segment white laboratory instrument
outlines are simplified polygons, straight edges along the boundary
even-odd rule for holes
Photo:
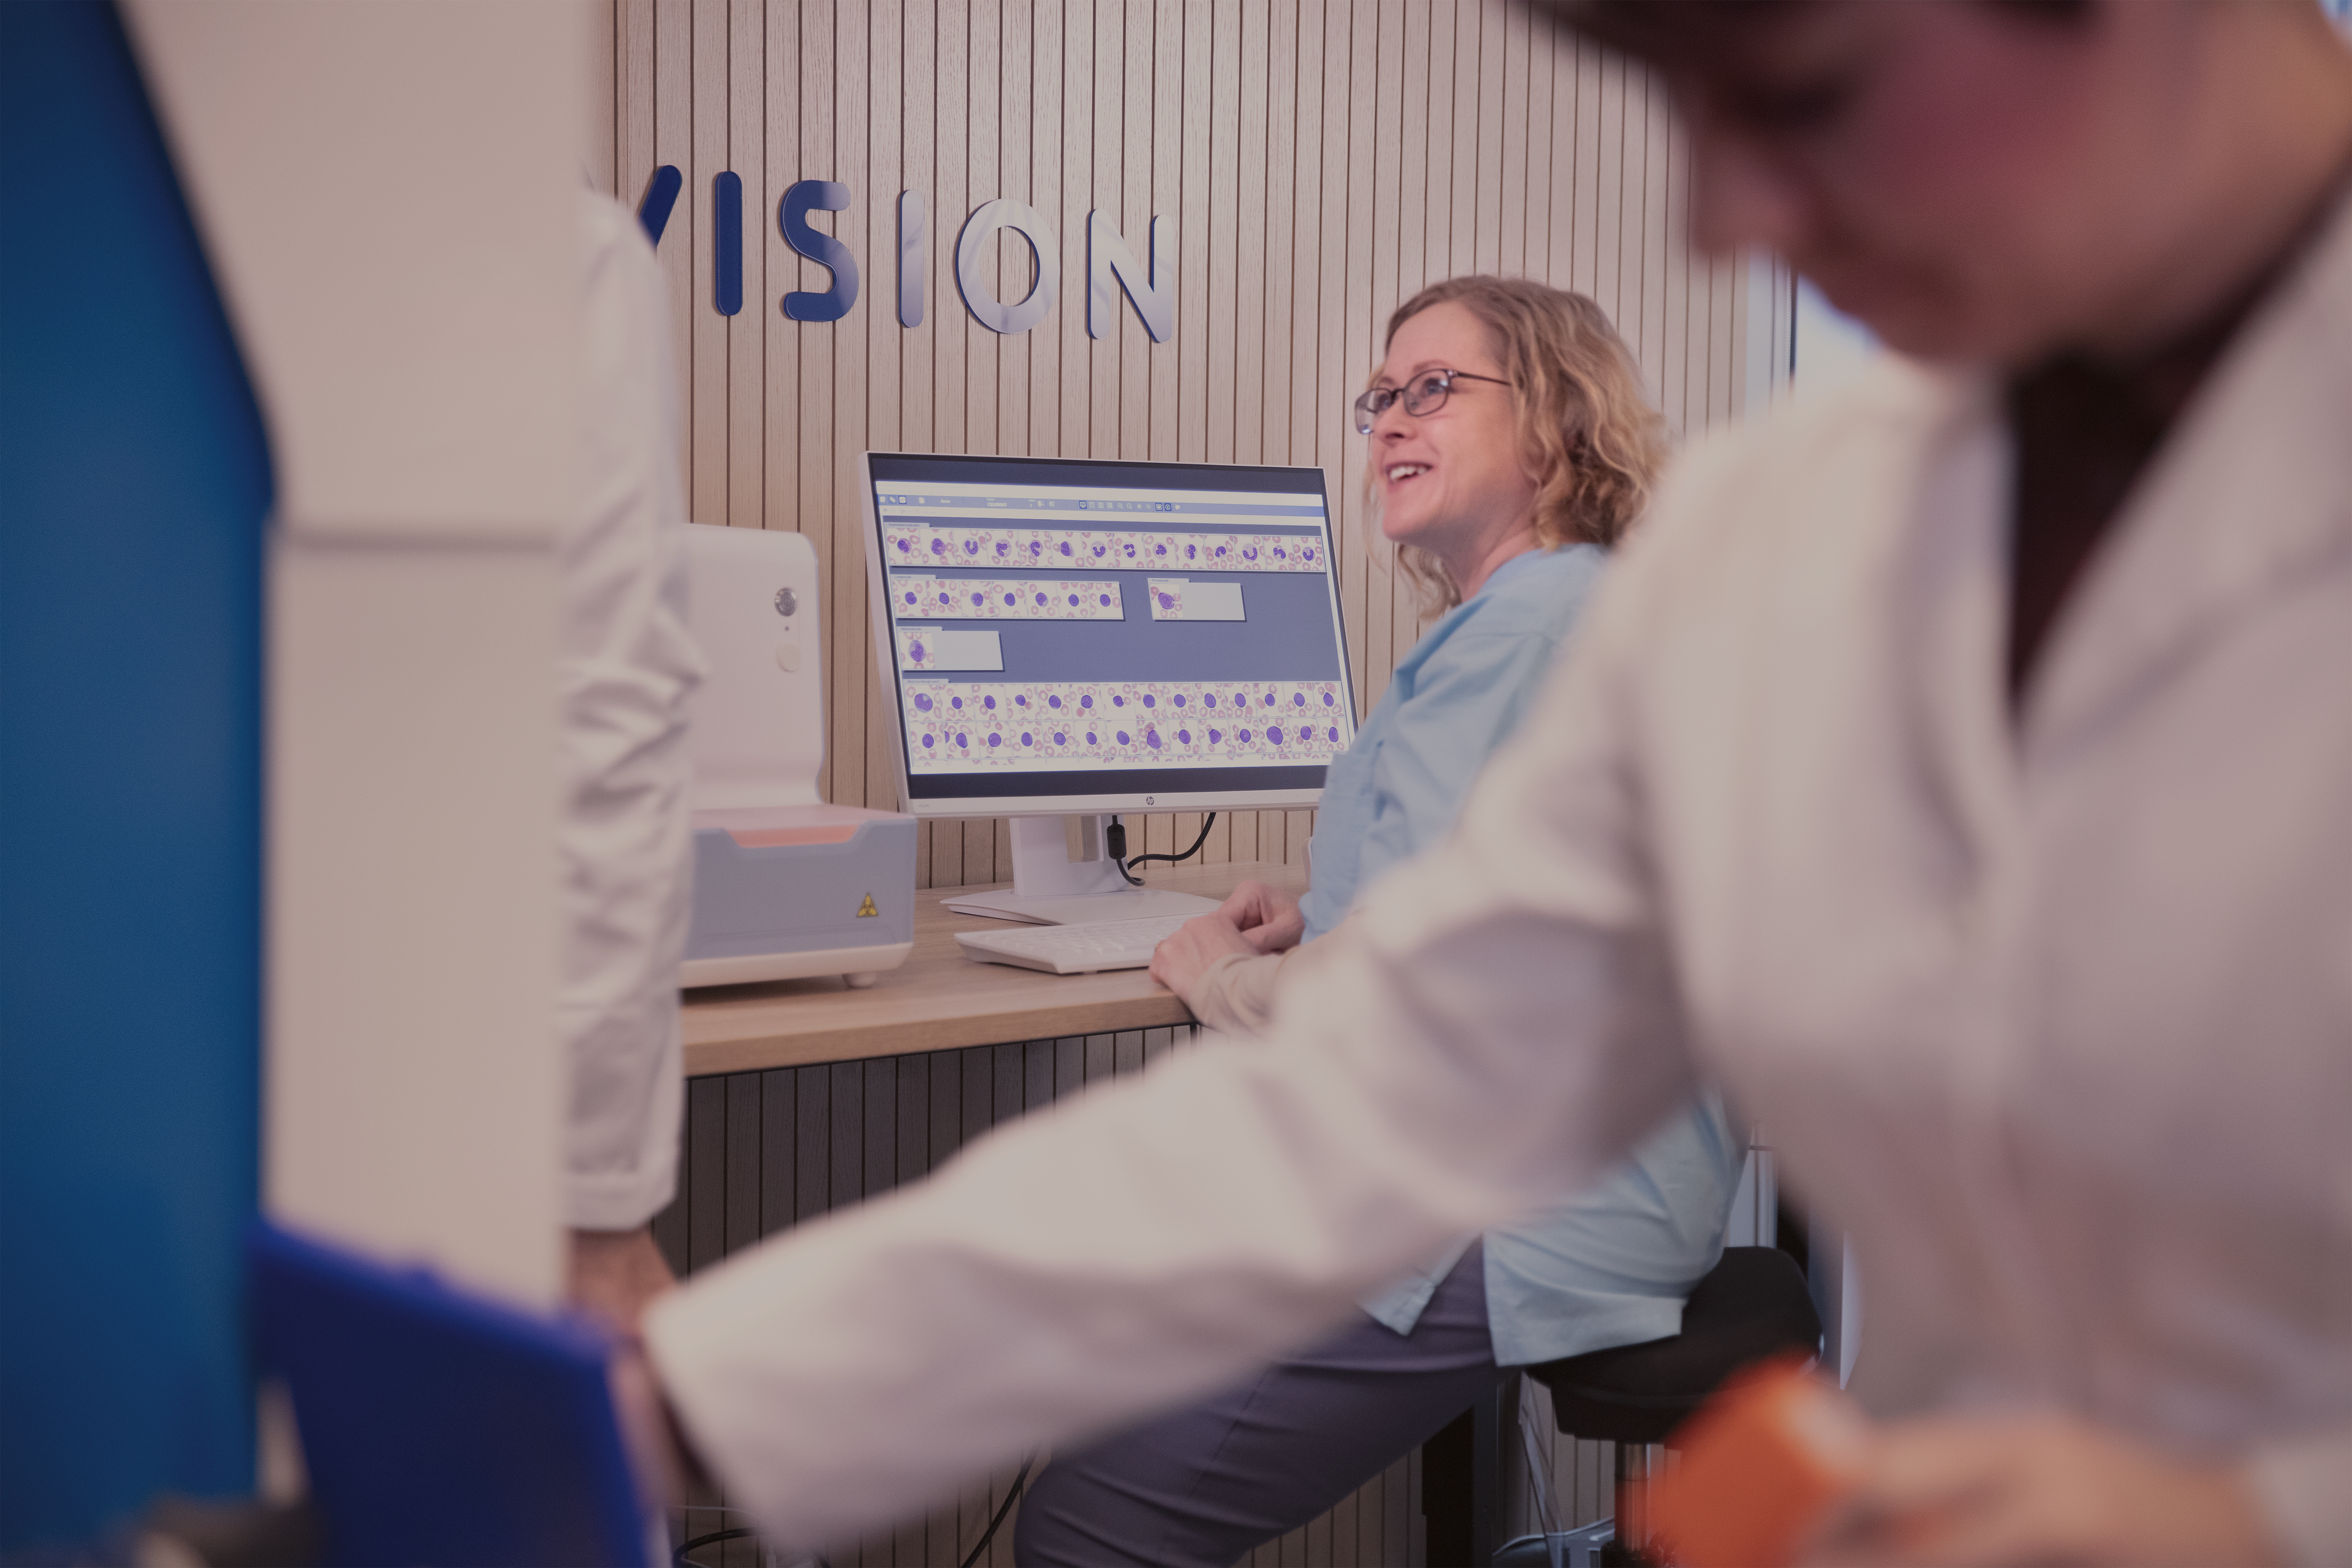
[[[903,963],[912,947],[917,821],[908,815],[824,804],[816,786],[824,750],[819,565],[805,537],[782,531],[689,524],[686,531],[690,588],[688,622],[710,668],[691,710],[695,877],[692,920],[680,983],[688,987],[840,974],[860,987]]]

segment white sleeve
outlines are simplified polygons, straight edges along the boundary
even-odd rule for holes
[[[582,521],[565,540],[562,558],[563,644],[561,667],[562,812],[558,834],[565,922],[557,1030],[572,1068],[566,1145],[565,1221],[575,1229],[629,1229],[646,1222],[672,1197],[682,1091],[677,980],[686,936],[691,864],[685,704],[703,668],[686,629],[678,412],[659,271],[636,224],[611,200],[583,193],[588,243],[586,361],[589,490]]]
[[[1600,1173],[1696,1088],[1641,852],[1639,784],[1619,745],[1604,606],[1595,605],[1591,658],[1572,658],[1474,795],[1452,839],[1386,879],[1357,915],[1286,962],[1271,1041],[1206,1046],[984,1140],[937,1178],[744,1253],[655,1305],[646,1324],[653,1358],[697,1451],[777,1542],[820,1546],[908,1514],[993,1464],[1178,1403],[1312,1339],[1353,1310],[1353,1301],[1454,1240],[1514,1218]]]
[[[2323,1568],[2352,1563],[2352,1433],[2338,1431],[2296,1441],[2267,1445],[2254,1452],[2247,1470],[2266,1519],[2288,1561],[2298,1568]]]

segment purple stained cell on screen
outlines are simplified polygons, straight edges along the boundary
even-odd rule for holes
[[[1153,552],[1154,555],[1160,557],[1166,557],[1168,551],[1165,542],[1159,542],[1154,545]]]
[[[970,595],[970,602],[975,606],[982,605],[985,601],[984,593],[975,591]]]
[[[1124,706],[1125,700],[1123,694],[1114,694],[1111,700],[1112,705],[1116,708]]]
[[[1057,731],[1053,732],[1053,741],[1055,745],[1067,744],[1067,735],[1066,731]]]
[[[1172,610],[1175,606],[1175,597],[1171,594],[1162,591],[1157,595],[1160,607],[1164,610]]]
[[[1006,592],[1003,597],[1005,605],[1009,607],[1017,605],[1017,594],[1013,592]]]
[[[1213,693],[1204,695],[1202,700],[1204,706],[1210,709],[1215,709],[1217,700]]]
[[[1282,729],[1277,726],[1269,728],[1266,732],[1269,741],[1277,745],[1282,743],[1284,737]]]
[[[1339,731],[1336,726],[1331,726],[1328,731],[1327,738],[1332,743],[1336,744],[1339,739]]]
[[[1244,728],[1237,731],[1237,740],[1244,744],[1251,741],[1251,731]]]
[[[1119,744],[1124,745],[1131,743],[1130,734],[1123,729],[1115,732],[1117,741]]]
[[[1243,547],[1243,559],[1255,562],[1258,557],[1259,552],[1255,545]]]
[[[995,732],[991,732],[987,737],[988,747],[994,748],[1001,746],[1002,742],[1002,738],[1000,734]]]
[[[1124,545],[1124,554],[1131,560],[1136,554],[1136,547],[1130,542]]]
[[[958,731],[955,737],[956,742],[960,749],[969,749],[970,741],[969,732]]]
[[[935,705],[934,700],[928,693],[918,693],[915,699],[915,705],[919,710],[927,712],[932,710]],[[919,657],[919,645],[918,645],[918,657]]]
[[[1335,706],[1336,700],[1335,694],[1327,691],[1322,694],[1322,701],[1326,707]]]
[[[897,548],[903,553],[910,552],[912,548],[912,542],[903,537],[895,542]]]
[[[1025,708],[1027,704],[1027,699],[1025,693],[1015,695],[1013,700],[1015,705]]]
[[[1147,692],[1141,699],[1143,706],[1148,709],[1156,709],[1156,697]]]
[[[1312,546],[1302,549],[1301,555],[1302,562],[1310,563],[1314,561],[1316,553],[1315,550]]]
[[[1276,545],[1272,548],[1272,552],[1275,559],[1278,561],[1288,559],[1282,546]]]
[[[1057,547],[1060,554],[1066,557],[1072,555],[1072,546],[1067,541],[1060,542]]]
[[[1185,698],[1181,692],[1172,696],[1171,700],[1174,706],[1181,710],[1185,706]]]
[[[941,539],[934,539],[931,542],[931,552],[935,556],[946,554],[948,549],[947,542]]]
[[[1156,751],[1161,749],[1161,744],[1156,730],[1148,730],[1145,733],[1145,741],[1149,748]]]
[[[1101,543],[1096,543],[1091,547],[1092,554],[1099,559],[1105,552],[1105,546]]]
[[[1106,593],[1099,595],[1098,599],[1100,605],[1107,607],[1110,605],[1112,602],[1111,595]]]
[[[1293,698],[1294,707],[1303,707],[1307,704],[1304,694],[1300,692],[1295,692]]]
[[[1268,692],[1265,695],[1264,703],[1267,706],[1275,706],[1277,700],[1276,694]]]
[[[964,548],[968,555],[976,555],[980,549],[980,542],[976,540],[966,540],[964,543]]]
[[[985,710],[993,710],[997,706],[996,698],[992,694],[983,697],[982,700],[982,706]]]
[[[1098,744],[1097,732],[1088,730],[1086,733],[1086,743],[1090,746]]]
[[[1022,745],[1025,747],[1033,746],[1034,742],[1033,734],[1028,731],[1023,731],[1020,738]]]
[[[1214,547],[1213,557],[1221,559],[1226,555],[1229,547],[1220,544]]]
[[[1001,541],[995,544],[995,552],[1000,558],[1008,555],[1011,551],[1010,542]]]
[[[1181,743],[1189,745],[1192,742],[1192,734],[1189,729],[1180,729],[1177,732],[1177,740]]]
[[[917,605],[919,595],[914,591],[908,591],[903,595],[903,602],[911,606]]]
[[[1196,559],[1198,554],[1198,546],[1188,542],[1184,548],[1184,557],[1188,562]]]
[[[963,700],[960,695],[950,696],[950,706],[953,709],[961,710],[963,706]]]
[[[921,739],[922,745],[927,750],[934,747],[936,743],[936,737],[926,733]]]
[[[1095,703],[1091,694],[1082,695],[1079,700],[1079,706],[1083,709],[1091,709]]]
[[[1222,731],[1214,728],[1207,730],[1207,736],[1210,743],[1214,744],[1221,743],[1223,737]]]
[[[1063,706],[1062,698],[1057,694],[1048,696],[1047,702],[1049,707],[1057,710]]]
[[[1034,603],[1041,607],[1048,602],[1048,596],[1044,591],[1037,591],[1034,596]]]

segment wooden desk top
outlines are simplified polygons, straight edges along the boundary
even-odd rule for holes
[[[983,889],[964,888],[918,890],[913,949],[901,967],[882,973],[875,987],[853,991],[838,977],[697,989],[686,994],[682,1013],[686,1074],[692,1077],[1190,1023],[1190,1015],[1174,995],[1139,969],[1067,976],[969,960],[951,932],[1012,924],[946,910],[944,900]],[[1150,888],[1222,898],[1241,881],[1253,878],[1304,894],[1307,869],[1274,862],[1147,868],[1144,878]]]

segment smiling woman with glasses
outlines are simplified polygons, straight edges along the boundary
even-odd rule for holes
[[[1451,606],[1405,658],[1352,747],[1330,766],[1312,841],[1312,886],[1303,901],[1254,881],[1161,945],[1151,969],[1203,1022],[1232,1035],[1262,1028],[1288,951],[1331,930],[1380,875],[1446,834],[1486,757],[1513,731],[1614,542],[1639,513],[1664,446],[1632,356],[1591,300],[1530,281],[1472,276],[1423,289],[1393,315],[1380,375],[1354,406],[1382,527],[1431,606]],[[1506,1369],[1674,1333],[1688,1287],[1716,1261],[1739,1153],[1717,1104],[1688,1104],[1601,1184],[1508,1229],[1487,1234],[1371,1300],[1336,1339],[1220,1396],[1053,1461],[1022,1506],[1015,1553],[1023,1566],[1223,1563],[1323,1511],[1508,1375]]]

